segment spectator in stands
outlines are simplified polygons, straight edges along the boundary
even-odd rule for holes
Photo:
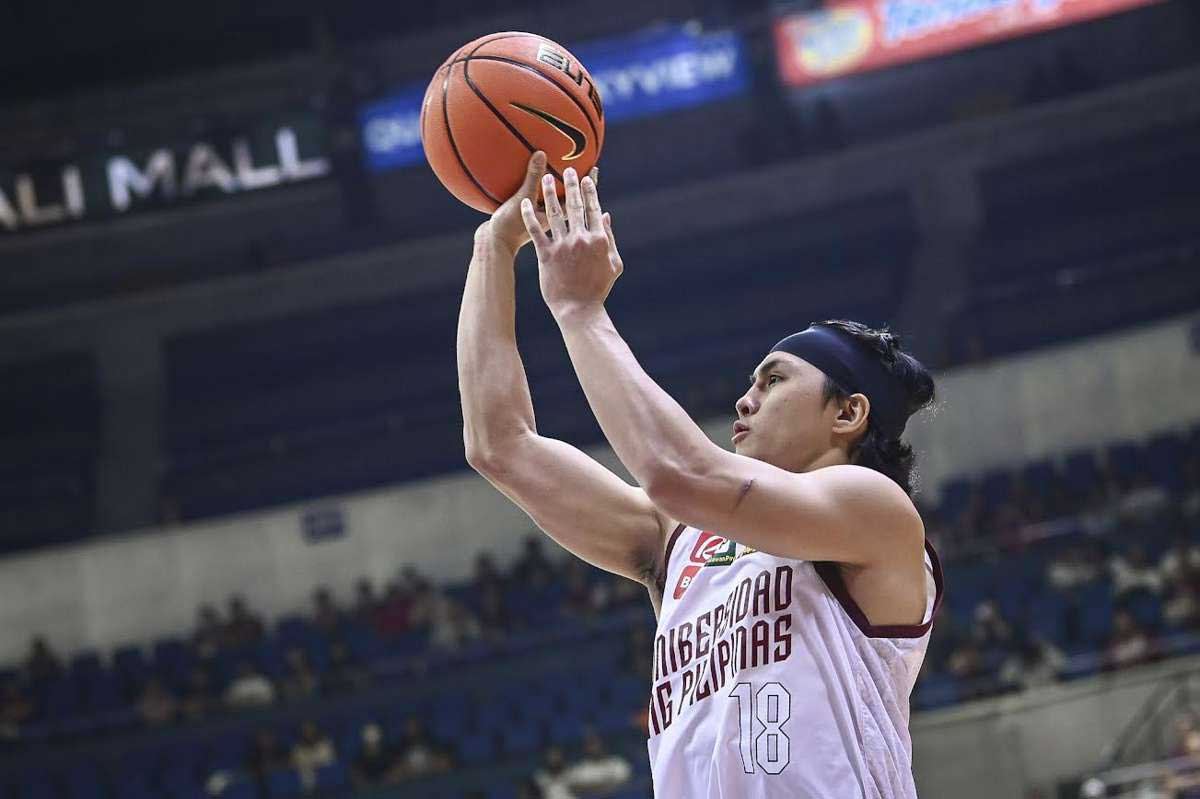
[[[602,589],[598,592],[593,590],[588,579],[587,568],[581,560],[571,559],[566,567],[565,580],[565,594],[563,599],[562,612],[567,616],[579,619],[589,618],[602,611],[607,603],[608,593]],[[597,579],[597,583],[604,582]]]
[[[267,677],[256,670],[252,663],[245,661],[239,663],[237,676],[227,686],[224,696],[225,704],[232,709],[246,709],[264,706],[274,703],[276,696],[275,688]]]
[[[641,678],[649,680],[652,673],[652,643],[649,631],[644,625],[639,624],[631,627],[626,642],[623,660],[627,672]]]
[[[503,579],[491,555],[485,552],[478,555],[475,561],[474,581],[476,589],[480,591],[496,589],[503,590]]]
[[[282,748],[274,732],[267,729],[261,729],[256,732],[246,759],[246,771],[253,777],[261,783],[265,780],[266,775],[275,770],[288,767],[289,763],[288,753]]]
[[[418,574],[412,568],[405,568],[398,590],[407,598],[407,629],[420,630],[429,629],[433,623],[433,616],[442,611],[441,605],[445,597],[431,582]]]
[[[373,585],[369,579],[364,577],[356,583],[355,601],[353,611],[354,616],[361,621],[371,621],[380,603]]]
[[[290,647],[285,654],[287,670],[280,683],[280,691],[284,699],[291,701],[305,698],[315,695],[320,687],[320,678],[312,667],[304,650],[297,647]]]
[[[517,783],[515,795],[516,799],[542,799],[543,795],[541,790],[531,778],[526,778]]]
[[[568,780],[569,774],[562,749],[557,746],[550,746],[544,753],[543,764],[533,773],[533,781],[541,792],[542,799],[578,799]]]
[[[1023,639],[1017,651],[1010,654],[1001,664],[998,678],[1001,686],[1010,689],[1022,689],[1039,687],[1055,683],[1067,661],[1063,652],[1051,643],[1038,637]]]
[[[509,609],[502,590],[497,584],[482,591],[480,595],[479,616],[479,625],[485,638],[492,641],[501,640],[513,632],[516,625],[515,620]]]
[[[1119,601],[1134,592],[1143,591],[1159,595],[1163,589],[1163,582],[1161,574],[1147,559],[1145,549],[1137,544],[1133,544],[1123,553],[1115,553],[1109,561],[1109,570],[1112,577],[1115,600]]]
[[[592,797],[608,796],[628,783],[632,775],[632,766],[626,758],[618,754],[607,752],[603,740],[593,732],[589,732],[584,740],[582,757],[568,769],[566,780],[572,789],[578,792],[581,796]]]
[[[208,673],[203,667],[197,666],[190,671],[187,680],[187,686],[180,703],[180,715],[183,720],[191,722],[197,722],[207,717],[215,703]]]
[[[35,685],[47,683],[59,678],[63,672],[61,660],[51,648],[43,636],[36,636],[31,640],[29,653],[25,662],[25,672],[30,682]]]
[[[8,680],[0,691],[0,741],[15,740],[20,737],[21,727],[34,719],[35,707],[32,701],[22,690],[20,685],[14,680]]]
[[[1138,622],[1131,612],[1125,609],[1119,609],[1115,614],[1113,631],[1106,649],[1106,656],[1109,666],[1113,668],[1122,668],[1146,662],[1155,654],[1153,641],[1150,635]]]
[[[646,590],[641,584],[629,579],[614,576],[612,580],[612,593],[608,609],[612,611],[619,611],[632,609],[643,610],[646,597]]]
[[[1140,472],[1135,474],[1121,492],[1116,501],[1116,510],[1121,521],[1127,524],[1145,523],[1154,520],[1170,505],[1171,497],[1164,487],[1151,481],[1150,476]]]
[[[197,625],[192,637],[192,643],[197,656],[206,661],[216,656],[223,646],[225,638],[224,626],[215,608],[210,605],[206,604],[199,607]]]
[[[329,695],[357,690],[370,684],[370,675],[344,641],[333,641],[330,647],[328,663],[322,679],[322,691]]]
[[[257,643],[264,636],[264,626],[261,620],[249,611],[243,599],[239,596],[232,596],[229,602],[229,619],[225,629],[225,640],[227,645],[231,647],[243,647]]]
[[[1185,461],[1183,467],[1183,485],[1180,491],[1178,500],[1181,514],[1185,522],[1193,524],[1200,520],[1200,454],[1191,453]]]
[[[395,751],[384,745],[382,729],[376,723],[370,723],[364,726],[361,734],[363,746],[358,756],[351,766],[351,777],[356,790],[362,790],[394,784],[403,778],[403,769]]]
[[[1014,637],[1011,626],[1002,616],[994,601],[989,599],[978,603],[974,612],[971,636],[975,645],[982,653],[996,653],[1012,650]]]
[[[407,589],[397,583],[392,583],[387,586],[384,598],[378,604],[374,613],[370,618],[376,631],[382,636],[396,636],[408,631],[415,622],[413,611],[413,596]]]
[[[1170,585],[1163,607],[1163,621],[1171,630],[1194,630],[1200,627],[1200,575],[1193,575],[1190,579]]]
[[[396,748],[397,762],[404,777],[411,779],[447,772],[453,763],[446,750],[436,745],[428,738],[421,720],[414,715],[405,720],[401,740]]]
[[[150,727],[159,727],[173,723],[179,714],[180,706],[174,695],[167,689],[159,678],[153,676],[147,683],[138,700],[137,707],[138,714],[143,723]]]
[[[1054,588],[1065,591],[1073,589],[1097,580],[1101,573],[1094,551],[1077,544],[1073,544],[1059,551],[1047,566],[1046,580]]]
[[[1195,735],[1198,731],[1196,719],[1190,712],[1183,712],[1174,718],[1170,725],[1169,741],[1167,751],[1170,757],[1179,757],[1200,754],[1200,736]],[[1194,739],[1197,744],[1191,744]]]
[[[329,589],[322,586],[317,589],[313,595],[314,608],[313,623],[316,628],[328,634],[336,630],[343,622],[342,611],[336,604]]]
[[[513,567],[511,577],[516,584],[537,589],[543,587],[554,579],[555,572],[554,568],[546,556],[543,547],[541,535],[528,535],[525,540],[525,546],[522,554]]]
[[[463,604],[449,597],[440,595],[438,599],[429,606],[429,622],[430,644],[433,649],[445,652],[457,651],[470,642],[478,640],[483,636],[483,630],[480,623]]]
[[[994,692],[995,687],[985,668],[982,656],[974,641],[967,640],[960,643],[949,656],[947,663],[947,671],[959,680],[962,695],[964,699],[986,696]]]
[[[1158,571],[1166,589],[1186,582],[1200,575],[1200,545],[1181,527],[1177,533],[1174,544],[1162,557],[1158,566]]]
[[[291,754],[291,764],[298,772],[305,791],[310,791],[315,787],[317,770],[322,767],[334,764],[338,758],[332,739],[318,728],[314,721],[306,721],[301,725],[299,738],[294,745]]]

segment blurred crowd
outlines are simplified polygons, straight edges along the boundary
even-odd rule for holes
[[[945,614],[935,626],[924,673],[939,672],[955,678],[961,689],[957,698],[969,699],[1051,683],[1067,674],[1126,668],[1171,654],[1168,640],[1192,652],[1200,626],[1200,454],[1193,453],[1186,459],[1182,479],[1174,490],[1153,482],[1144,474],[1120,475],[1101,461],[1099,479],[1085,491],[1073,491],[1065,481],[1052,482],[1032,492],[1014,475],[1008,498],[989,507],[976,485],[960,513],[952,519],[935,519],[929,533],[951,557],[962,555],[974,563],[969,571],[956,570],[953,562],[947,566],[949,591],[956,591],[955,578],[990,582],[982,597],[958,614]],[[963,585],[967,594],[978,595],[977,586]]]
[[[604,624],[628,638],[621,669],[644,683],[651,670],[647,603],[643,586],[591,568],[575,557],[549,557],[539,534],[530,536],[518,558],[503,568],[487,553],[478,554],[470,582],[441,587],[407,565],[381,591],[364,578],[344,600],[324,586],[314,590],[309,611],[269,623],[241,597],[199,608],[194,629],[184,638],[154,645],[152,659],[140,651],[118,650],[107,667],[95,652],[78,655],[67,664],[43,637],[34,638],[20,667],[0,673],[0,742],[15,747],[55,722],[89,714],[126,719],[116,727],[160,729],[288,707],[356,693],[390,683],[400,671],[418,677],[517,648],[523,640],[544,647],[554,632]],[[1141,664],[1179,651],[1178,640],[1196,640],[1200,629],[1200,456],[1192,453],[1176,486],[1164,487],[1137,473],[1125,476],[1101,463],[1098,478],[1075,491],[1067,481],[1050,480],[1032,489],[1017,474],[1003,493],[972,487],[962,501],[924,510],[930,536],[947,564],[947,604],[935,627],[916,700],[937,684],[953,686],[940,705],[1051,683],[1066,677]],[[285,765],[304,790],[337,771],[359,786],[387,785],[446,772],[459,760],[460,740],[425,729],[431,717],[362,721],[351,732],[322,730],[316,711],[281,737],[276,727],[263,726],[246,752],[236,752],[203,776],[214,794],[242,781],[262,782]],[[546,750],[540,767],[514,790],[518,796],[566,797],[600,795],[629,779],[630,762],[606,749],[606,737],[592,733],[578,751]],[[623,701],[627,735],[644,728],[644,692],[634,685]]]

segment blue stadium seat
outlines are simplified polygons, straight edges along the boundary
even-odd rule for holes
[[[961,689],[957,680],[951,676],[934,672],[923,676],[917,686],[914,698],[915,704],[922,709],[932,709],[955,704],[960,701]]]
[[[1147,443],[1145,457],[1147,471],[1155,483],[1176,492],[1183,487],[1183,470],[1187,448],[1182,438],[1174,434],[1163,434],[1153,438]]]
[[[339,762],[318,768],[316,775],[316,789],[323,791],[330,791],[340,789],[349,784],[349,774],[346,766]]]
[[[1047,496],[1058,478],[1051,460],[1041,460],[1027,464],[1020,470],[1021,478],[1027,490],[1043,498]]]
[[[561,745],[569,745],[581,740],[585,733],[585,725],[582,718],[565,714],[549,720],[547,732],[549,741]]]
[[[516,788],[511,786],[498,786],[489,789],[486,795],[486,799],[517,799],[518,795]]]
[[[1082,644],[1093,650],[1098,647],[1103,647],[1112,631],[1113,617],[1115,611],[1111,586],[1106,581],[1083,587],[1074,597],[1079,614],[1079,639],[1078,644]]]
[[[1063,477],[1068,487],[1077,494],[1089,494],[1096,486],[1099,479],[1099,474],[1093,453],[1089,449],[1068,454],[1063,460]]]
[[[493,759],[495,755],[495,741],[491,731],[484,732],[472,732],[457,738],[458,753],[462,761],[467,764],[478,764]]]
[[[67,799],[104,799],[103,780],[101,773],[95,765],[86,764],[73,767],[66,775],[65,782]]]
[[[965,509],[971,493],[972,487],[970,480],[963,478],[956,478],[945,481],[941,488],[940,497],[939,512],[944,520],[953,523]]]
[[[1159,596],[1144,590],[1138,590],[1122,597],[1122,605],[1127,608],[1142,626],[1154,630],[1163,624],[1162,610],[1163,601]]]
[[[271,799],[280,799],[297,796],[303,793],[303,787],[299,775],[294,769],[280,769],[270,772],[267,777],[267,790]]]
[[[541,732],[538,725],[533,723],[510,721],[502,730],[503,745],[506,753],[512,755],[527,753],[537,751],[541,745]]]
[[[1066,618],[1069,608],[1066,598],[1054,590],[1046,588],[1034,596],[1029,603],[1025,622],[1030,634],[1061,646],[1066,638]]]
[[[259,799],[260,795],[258,788],[252,781],[239,781],[228,786],[220,795],[221,799]]]
[[[1012,492],[1012,474],[1006,469],[988,471],[980,479],[980,490],[987,508],[995,508],[1010,499]]]
[[[1140,473],[1145,473],[1144,451],[1138,445],[1131,442],[1120,442],[1108,446],[1105,451],[1106,460],[1109,467],[1116,476],[1123,481],[1128,481]]]

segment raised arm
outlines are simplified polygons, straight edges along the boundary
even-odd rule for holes
[[[529,240],[518,209],[521,198],[536,196],[545,158],[538,152],[531,160],[525,186],[477,230],[460,313],[457,340],[458,377],[464,423],[464,442],[468,464],[522,508],[544,532],[581,558],[601,568],[646,583],[651,589],[658,574],[669,521],[659,512],[644,491],[629,484],[577,448],[538,434],[524,367],[518,352],[515,329],[515,253]]]

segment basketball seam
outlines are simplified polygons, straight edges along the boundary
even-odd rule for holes
[[[501,114],[469,77],[468,59],[463,59],[464,77],[465,81],[475,94],[518,140],[532,153],[538,149],[528,141],[506,117]],[[546,168],[558,180],[563,180],[562,176],[547,163]]]
[[[453,61],[452,63],[468,62],[474,60],[494,61],[514,65],[541,77],[560,89],[579,109],[587,121],[595,139],[598,147],[600,143],[600,136],[597,126],[583,104],[575,97],[569,89],[556,79],[551,77],[540,70],[521,61],[501,56],[494,56],[486,55],[480,56],[470,55]]]
[[[448,116],[448,90],[452,76],[453,68],[453,62],[448,68],[446,77],[443,82],[443,116],[447,137],[455,156],[463,171],[475,186],[489,199],[499,205],[503,203],[480,184],[465,163],[457,147]],[[464,76],[467,68],[464,63]]]

